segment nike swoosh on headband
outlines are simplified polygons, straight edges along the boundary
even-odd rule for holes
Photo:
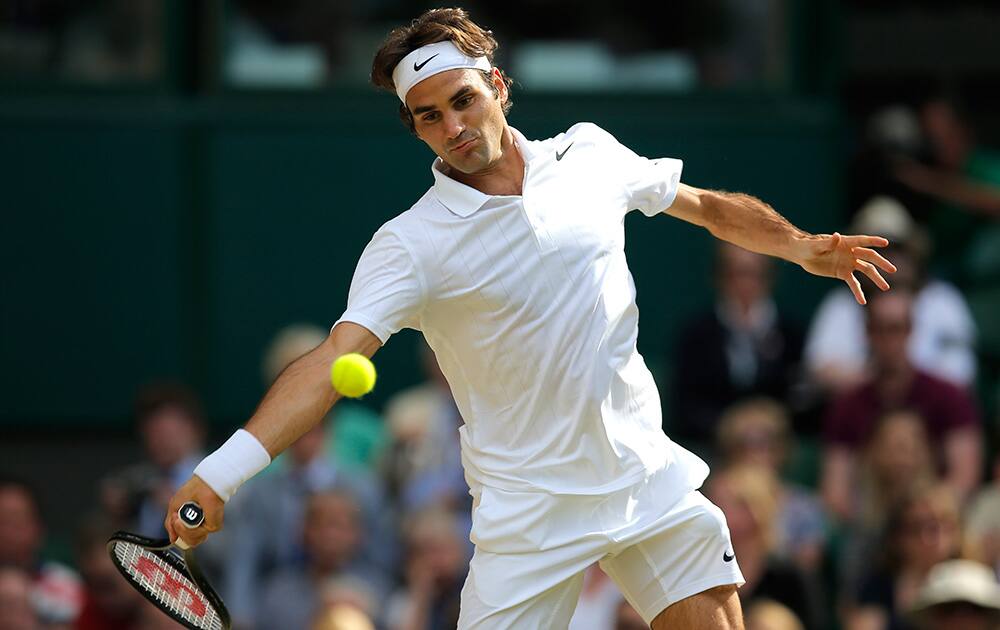
[[[413,67],[414,71],[419,71],[429,62],[433,59],[439,55],[436,53],[421,63],[420,64],[414,63]]]

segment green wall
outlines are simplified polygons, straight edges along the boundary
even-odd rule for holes
[[[4,260],[2,301],[4,394],[0,399],[0,425],[12,428],[125,423],[134,388],[151,378],[167,376],[189,380],[206,397],[213,422],[222,430],[246,418],[261,394],[260,355],[269,337],[283,325],[300,320],[329,326],[343,310],[353,265],[375,228],[414,202],[430,183],[430,152],[400,125],[390,96],[348,93],[337,97],[233,96],[207,100],[178,100],[150,97],[62,100],[7,99],[0,103],[0,170]],[[800,226],[817,232],[838,229],[840,186],[837,115],[818,103],[758,100],[715,102],[647,95],[521,95],[517,95],[510,121],[529,137],[548,137],[583,119],[597,122],[642,155],[683,157],[686,181],[698,186],[747,191],[766,199]],[[709,300],[711,240],[704,232],[666,217],[646,219],[633,212],[628,221],[628,251],[641,305],[640,349],[659,374],[670,368],[661,358],[678,323]],[[421,378],[415,357],[418,335],[402,333],[379,352],[380,387],[367,399],[378,408],[390,393]],[[783,265],[778,277],[781,305],[804,320],[828,284]]]

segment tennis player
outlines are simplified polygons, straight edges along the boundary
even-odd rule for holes
[[[624,253],[624,217],[635,208],[650,217],[665,213],[695,224],[736,245],[797,263],[809,272],[846,281],[860,303],[866,301],[854,272],[866,274],[881,290],[889,289],[878,268],[892,273],[895,267],[872,249],[888,243],[873,236],[812,235],[799,230],[763,202],[748,195],[705,190],[680,183],[681,160],[641,158],[596,125],[583,122],[548,140],[529,140],[507,123],[510,81],[491,61],[498,42],[458,8],[427,11],[410,25],[391,32],[374,58],[372,82],[398,95],[402,120],[438,156],[431,168],[434,184],[411,208],[381,226],[363,252],[355,272],[346,309],[324,343],[292,364],[274,383],[248,424],[198,466],[193,477],[174,495],[166,525],[170,535],[195,545],[222,526],[223,506],[237,488],[322,418],[337,398],[328,381],[328,367],[337,356],[353,351],[371,356],[400,328],[421,330],[440,363],[466,424],[460,430],[464,466],[474,499],[472,540],[477,546],[462,595],[460,628],[565,629],[575,606],[586,567],[597,560],[628,600],[654,629],[743,628],[737,588],[743,582],[723,514],[698,492],[709,471],[705,463],[663,435],[657,386],[636,348],[638,315],[634,286]],[[178,506],[192,499],[206,508],[206,525],[186,531],[175,517]]]

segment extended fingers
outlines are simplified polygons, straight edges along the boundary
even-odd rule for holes
[[[857,260],[855,263],[855,269],[862,272],[876,284],[881,290],[885,291],[889,289],[889,284],[881,275],[874,265],[862,260]]]
[[[852,254],[859,259],[872,263],[886,272],[895,273],[897,269],[894,265],[880,254],[872,249],[860,247],[853,247]]]
[[[861,285],[853,273],[849,273],[844,280],[852,291],[857,302],[861,305],[866,305],[866,300]]]
[[[853,248],[856,247],[888,247],[889,241],[882,237],[865,235],[856,235],[843,237],[844,242]]]

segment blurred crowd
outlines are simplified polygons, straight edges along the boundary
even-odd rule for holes
[[[847,288],[832,286],[808,323],[793,320],[773,295],[774,260],[720,243],[714,259],[715,300],[686,324],[663,354],[673,373],[659,385],[669,396],[667,435],[709,460],[713,473],[702,491],[725,512],[746,583],[740,590],[750,630],[1000,629],[1000,458],[997,447],[997,400],[1000,369],[1000,153],[979,144],[956,101],[936,97],[872,113],[853,163],[852,198],[841,231],[883,235],[891,241],[885,255],[899,267],[886,294],[867,284],[868,307],[858,306]],[[458,432],[462,419],[431,351],[423,349],[424,384],[397,394],[379,414],[347,401],[238,492],[227,507],[225,529],[199,548],[198,556],[241,630],[443,630],[456,627],[460,594],[472,549],[469,539],[471,501],[461,467]],[[133,421],[145,453],[132,467],[109,471],[94,493],[96,509],[79,520],[71,564],[54,562],[44,554],[46,530],[33,484],[13,476],[0,477],[0,630],[146,630],[176,627],[120,579],[105,550],[105,540],[116,528],[162,538],[165,503],[208,450],[205,415],[197,395],[181,383],[152,383],[136,394]],[[647,627],[596,565],[586,575],[571,630],[621,630]],[[324,338],[325,329],[297,324],[279,332],[262,360],[265,384]]]
[[[6,0],[0,4],[0,78],[37,79],[84,84],[147,83],[169,79],[172,19],[202,24],[200,36],[178,44],[205,47],[202,55],[216,67],[208,73],[230,86],[310,89],[366,83],[373,49],[386,32],[438,4],[416,0],[366,0],[362,2],[332,2],[328,0],[232,0],[216,3],[194,3],[181,14],[165,0]],[[502,5],[481,0],[467,0],[461,4],[503,39],[502,62],[527,87],[605,87],[685,90],[700,87],[776,86],[787,79],[787,48],[782,41],[789,11],[777,0],[676,0],[669,5],[643,4],[626,11],[609,12],[606,3],[593,0],[569,3],[510,0]],[[692,25],[665,38],[658,24],[681,21]]]

